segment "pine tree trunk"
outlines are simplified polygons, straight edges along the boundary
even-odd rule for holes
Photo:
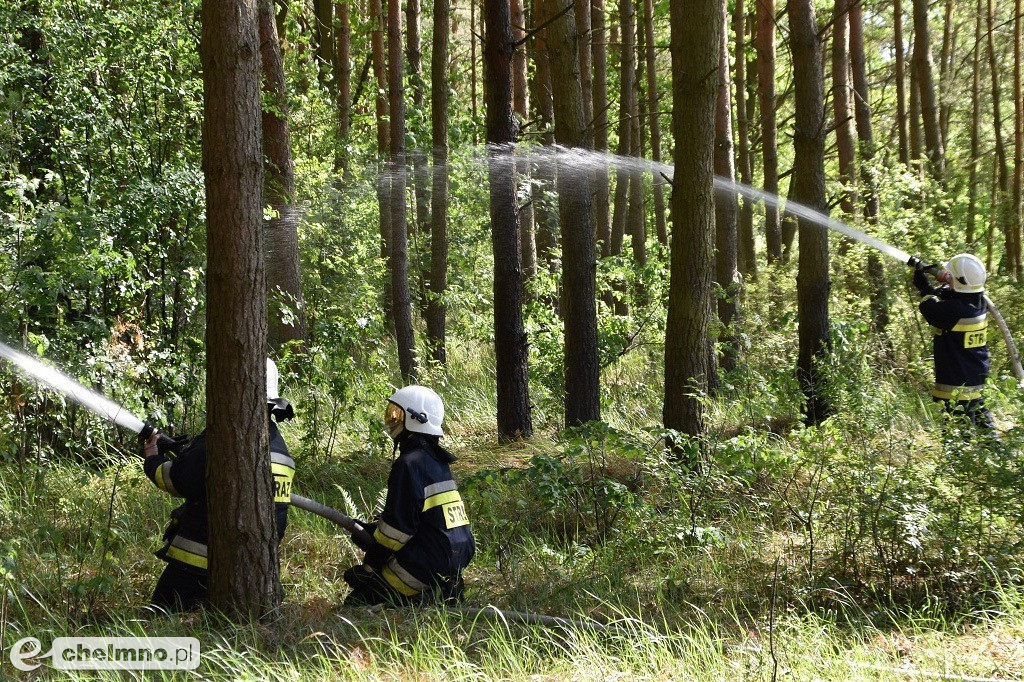
[[[872,112],[870,107],[863,31],[864,27],[863,13],[860,3],[852,2],[850,8],[850,57],[854,91],[854,110],[860,150],[860,180],[863,191],[865,221],[871,228],[877,224],[879,212],[879,200],[877,184],[873,170],[870,166],[875,157],[876,151],[873,134]],[[874,284],[870,299],[874,331],[885,333],[889,323],[888,294],[883,266],[878,253],[871,249],[868,254],[868,276]]]
[[[958,28],[954,18],[955,0],[946,0],[945,13],[945,18],[943,26],[943,37],[940,55],[939,78],[939,111],[940,133],[943,149],[948,149],[947,139],[949,118],[953,97],[950,80],[953,76],[953,54],[956,48]]]
[[[598,152],[608,152],[608,122],[607,109],[608,105],[607,80],[607,36],[604,0],[592,0],[591,7],[593,82],[593,105],[594,109],[593,124],[594,149]],[[608,248],[611,232],[609,168],[606,164],[599,164],[594,173],[594,204],[597,241],[601,244],[602,253]]]
[[[709,323],[713,314],[711,262],[714,256],[715,215],[713,181],[715,113],[718,82],[712,76],[719,63],[722,16],[720,3],[706,1],[686,0],[670,4],[673,98],[674,174],[672,199],[673,231],[671,241],[670,281],[665,344],[665,391],[663,409],[664,425],[685,435],[700,436],[707,430],[706,411],[701,399],[709,378]],[[697,463],[692,450],[689,459]]]
[[[794,146],[795,152],[791,199],[824,213],[828,212],[824,175],[825,123],[821,40],[812,0],[788,0],[788,7],[794,68],[795,112]],[[806,416],[809,423],[818,424],[831,413],[824,386],[825,378],[819,365],[830,350],[828,301],[830,288],[828,231],[806,220],[799,220],[798,300],[799,344],[798,377],[807,401]]]
[[[535,170],[535,176],[537,183],[537,193],[534,212],[535,220],[535,240],[538,264],[543,263],[551,270],[558,246],[557,200],[543,195],[548,191],[553,190],[556,182],[557,171],[553,164],[540,163]],[[534,77],[531,83],[531,96],[542,131],[541,144],[550,146],[554,144],[554,126],[553,91],[548,47],[543,31],[535,37],[534,58],[535,66]],[[534,17],[538,14],[539,0],[534,0]]]
[[[558,173],[559,217],[562,239],[563,284],[562,301],[565,347],[565,424],[571,426],[600,419],[600,393],[597,336],[595,232],[590,179],[586,174],[575,175],[568,171]],[[584,110],[578,51],[576,45],[577,28],[572,14],[567,12],[545,29],[553,79],[562,84],[554,96],[556,140],[561,146],[589,148],[593,144]],[[542,0],[537,23],[543,23],[565,9],[566,0]]]
[[[1013,272],[1018,282],[1022,279],[1021,245],[1022,195],[1024,191],[1024,91],[1022,91],[1022,5],[1021,0],[1014,0],[1014,35],[1013,48],[1014,68],[1013,73],[1014,83],[1015,121],[1015,143],[1012,221],[1008,227],[1007,269]]]
[[[776,34],[775,0],[759,0],[755,3],[757,28],[756,40],[758,87],[762,148],[763,180],[763,190],[772,195],[779,194],[778,172],[775,76]],[[765,203],[765,228],[768,263],[776,263],[782,260],[782,237],[779,210],[777,206]]]
[[[315,31],[314,29],[316,63],[319,82],[326,87],[333,74],[334,54],[333,33],[332,29],[333,19],[333,13],[332,0],[313,0],[312,4],[314,13]]]
[[[928,21],[928,0],[913,0],[915,35],[914,64],[920,91],[920,101],[925,137],[925,145],[932,174],[937,179],[943,182],[945,174],[945,154],[942,142],[939,118],[939,102],[935,85],[933,59],[931,55],[930,36]]]
[[[408,268],[406,204],[405,104],[404,100],[402,35],[400,0],[388,0],[387,30],[388,54],[388,87],[390,118],[390,134],[389,143],[390,153],[389,170],[392,241],[391,246],[391,273],[394,319],[400,370],[405,383],[414,383],[418,373],[415,350]]]
[[[577,50],[578,54],[579,75],[582,92],[582,103],[585,123],[590,129],[586,139],[592,140],[587,148],[593,148],[593,121],[594,117],[593,84],[591,16],[591,9],[588,0],[578,0],[573,3],[573,12],[575,21]]]
[[[490,215],[494,261],[494,304],[497,395],[497,421],[499,438],[506,441],[532,436],[527,368],[528,346],[523,320],[523,288],[518,221],[516,206],[515,164],[513,156],[516,128],[512,110],[513,88],[512,60],[514,51],[509,0],[484,0],[484,12],[487,40],[483,43],[484,61],[487,144],[502,146],[489,154]]]
[[[525,280],[529,280],[537,274],[537,259],[534,222],[534,211],[531,182],[530,164],[525,161],[519,161],[516,166],[520,177],[517,182],[520,224],[521,255]],[[529,121],[529,88],[526,46],[518,46],[513,56],[513,110],[522,122]],[[526,22],[523,4],[523,0],[511,0],[511,21],[514,38],[517,42],[524,39],[526,34],[525,28]]]
[[[852,93],[850,81],[849,37],[849,8],[854,0],[835,0],[832,25],[833,30],[832,70],[834,119],[839,167],[839,180],[843,187],[842,191],[841,208],[845,220],[851,220],[854,214],[854,206],[857,201],[856,182],[856,137],[854,112],[852,108]]]
[[[634,265],[634,295],[633,300],[640,304],[645,304],[646,294],[642,276],[642,272],[647,263],[646,246],[646,236],[643,175],[638,169],[631,169],[629,185],[628,221]],[[640,103],[645,101],[640,85],[644,82],[644,60],[636,57],[635,76],[630,107],[632,121],[631,130],[631,148],[637,157],[644,157],[645,140],[644,127],[645,113]],[[637,25],[637,36],[636,55],[641,55],[645,53],[643,33]]]
[[[264,199],[277,215],[265,223],[266,270],[269,305],[269,343],[274,350],[289,342],[304,343],[307,335],[301,277],[297,226],[298,218],[294,208],[295,179],[290,140],[288,96],[281,52],[271,0],[259,0],[260,5],[258,21],[262,63],[264,108],[262,112],[262,137],[265,156]]]
[[[910,147],[911,165],[919,174],[922,170],[923,148],[921,130],[921,110],[920,93],[919,72],[915,65],[911,70],[910,79],[909,118]],[[911,58],[912,65],[916,63],[916,57]]]
[[[431,58],[431,111],[433,155],[431,227],[431,259],[430,292],[426,314],[427,331],[432,361],[442,365],[446,364],[446,305],[444,299],[447,287],[448,251],[448,164],[449,146],[448,135],[449,39],[451,7],[448,0],[434,0],[433,31],[433,48]]]
[[[334,168],[336,172],[341,171],[345,177],[348,173],[348,159],[347,148],[352,115],[351,78],[352,69],[351,58],[351,33],[349,0],[337,0],[335,4],[335,12],[337,32],[337,50],[335,64],[337,89],[338,139],[334,157]]]
[[[632,147],[632,130],[633,120],[631,106],[635,81],[634,41],[635,29],[634,22],[635,14],[632,0],[619,0],[619,16],[621,24],[620,71],[620,97],[618,135],[619,139],[618,154],[622,156],[632,156],[636,155]],[[621,167],[616,169],[616,184],[612,222],[612,235],[606,255],[615,256],[620,254],[627,223],[629,171]],[[616,306],[618,314],[626,314],[619,299]]]
[[[716,281],[724,292],[724,296],[718,299],[718,317],[727,341],[726,348],[721,359],[722,367],[729,371],[735,369],[738,356],[738,338],[730,329],[737,315],[738,282],[735,277],[737,269],[737,196],[728,192],[716,193],[715,208],[716,238]],[[716,109],[714,165],[715,174],[731,182],[735,180],[731,101],[731,84],[729,64],[729,36],[724,27],[728,25],[728,0],[721,0],[720,6],[723,18],[718,74],[718,88]]]
[[[644,21],[648,118],[650,131],[651,157],[655,164],[661,163],[662,159],[659,102],[656,62],[656,49],[654,38],[653,0],[644,0]],[[667,218],[667,210],[664,195],[665,180],[660,171],[654,171],[652,180],[656,229],[659,242],[664,245],[668,245]]]
[[[406,0],[406,39],[408,58],[408,88],[411,92],[415,118],[411,126],[413,130],[418,130],[422,125],[419,120],[424,110],[424,90],[422,70],[422,46],[420,26],[420,0]],[[428,172],[426,165],[425,149],[413,149],[412,154],[413,178],[415,201],[415,228],[410,232],[420,232],[429,228],[431,207],[429,195]]]
[[[736,83],[735,94],[738,146],[737,163],[740,182],[748,186],[752,184],[747,100],[748,86],[746,78],[746,56],[745,37],[747,26],[747,17],[744,0],[736,0],[733,24],[736,57],[735,74]],[[753,220],[753,203],[748,197],[741,197],[738,226],[738,269],[745,277],[756,275],[757,269]]]
[[[204,91],[203,151],[206,197],[207,247],[207,486],[209,577],[209,601],[216,609],[233,616],[260,617],[278,608],[280,587],[275,516],[267,430],[265,352],[267,330],[266,279],[263,245],[263,164],[261,144],[260,49],[257,0],[203,0],[201,54]]]
[[[384,159],[389,155],[389,104],[385,94],[388,85],[385,55],[385,18],[383,14],[382,0],[368,0],[370,13],[372,66],[377,87],[375,100],[376,134],[379,159],[382,165],[377,176],[376,188],[381,239],[381,260],[390,266],[392,249],[392,228],[390,194],[390,185],[387,172],[383,165]],[[391,276],[385,278],[383,304],[385,315],[390,324],[394,325],[393,296],[393,288]]]
[[[477,57],[477,35],[476,6],[477,0],[467,0],[470,8],[470,23],[469,27],[470,37],[470,56],[471,78],[471,100],[472,120],[474,123],[479,120],[478,115]],[[477,127],[473,124],[473,143],[477,144],[478,140],[476,131]]]
[[[979,181],[978,167],[980,160],[981,79],[982,64],[981,59],[981,45],[983,38],[983,18],[985,10],[982,0],[977,0],[976,9],[974,41],[972,56],[972,108],[970,154],[970,164],[968,186],[969,200],[966,233],[966,241],[969,249],[973,249],[976,237],[977,213],[977,185]]]
[[[909,136],[907,94],[906,66],[905,47],[903,36],[903,17],[901,0],[894,0],[894,36],[897,103],[896,120],[899,148],[899,157],[902,164],[909,166],[911,159]]]
[[[991,254],[993,235],[996,225],[1002,226],[1005,235],[1010,215],[1007,204],[1007,199],[1009,192],[1009,175],[1006,145],[1002,131],[1001,94],[999,79],[999,68],[997,62],[995,46],[995,7],[994,0],[988,0],[987,23],[987,49],[991,82],[991,96],[993,112],[993,127],[995,140],[996,166],[995,174],[997,191],[993,192],[988,241],[989,255],[986,268],[991,271]]]

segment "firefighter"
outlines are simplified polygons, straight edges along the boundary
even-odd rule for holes
[[[185,502],[171,512],[171,520],[164,534],[165,545],[155,554],[167,564],[155,587],[150,605],[166,610],[193,610],[204,600],[207,590],[208,567],[207,552],[207,515],[205,477],[206,455],[205,431],[191,440],[185,437],[176,440],[181,453],[171,459],[167,452],[177,447],[165,448],[158,444],[159,434],[155,433],[144,443],[145,473],[157,487],[175,497],[184,498]],[[292,418],[294,413],[290,403],[278,395],[278,371],[274,361],[267,359],[267,383],[268,425],[278,543],[286,530],[291,487],[295,466],[274,419],[279,422]]]
[[[459,602],[464,592],[462,573],[474,555],[475,546],[464,504],[449,466],[456,458],[440,445],[444,408],[440,397],[430,388],[413,385],[397,390],[388,401],[385,416],[386,427],[400,454],[392,463],[383,511],[374,523],[364,524],[366,532],[353,534],[354,540],[365,552],[364,563],[345,570],[344,578],[352,589],[345,601],[345,605],[367,605],[384,603],[401,605],[431,601]]]
[[[913,282],[923,297],[919,305],[921,313],[933,330],[933,345],[935,385],[932,391],[933,400],[942,402],[947,412],[962,413],[976,426],[990,429],[994,427],[982,394],[989,371],[989,358],[987,346],[987,306],[983,296],[986,274],[984,266],[978,257],[964,253],[952,257],[937,278],[943,283],[937,287],[931,285],[922,267],[915,268]]]

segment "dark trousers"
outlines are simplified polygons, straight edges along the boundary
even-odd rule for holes
[[[440,584],[420,594],[408,597],[398,592],[376,571],[370,572],[361,565],[348,568],[342,576],[352,589],[343,604],[349,606],[385,604],[399,606],[439,602],[454,604],[463,602],[464,582],[461,577],[447,579]]]
[[[194,571],[186,568],[175,562],[168,562],[155,587],[151,600],[150,605],[168,611],[188,611],[196,609],[206,597],[208,574]]]
[[[978,398],[971,400],[966,400],[954,401],[947,399],[934,398],[934,400],[942,402],[946,412],[958,416],[966,417],[970,421],[973,426],[984,429],[994,429],[995,426],[991,418],[991,415],[984,402],[984,398]]]

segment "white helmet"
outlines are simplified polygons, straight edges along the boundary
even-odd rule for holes
[[[276,402],[280,397],[279,392],[279,372],[275,362],[268,358],[266,362],[266,380],[267,402],[272,403]]]
[[[423,386],[411,385],[398,390],[389,398],[385,418],[386,425],[392,438],[398,438],[404,430],[413,432],[439,436],[443,435],[442,424],[444,416],[444,407],[441,398],[431,389]]]
[[[983,293],[986,279],[986,273],[982,261],[974,255],[963,253],[952,257],[945,267],[949,274],[952,287],[956,292],[967,293]]]

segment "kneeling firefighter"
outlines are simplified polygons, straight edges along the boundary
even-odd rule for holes
[[[155,554],[168,564],[156,584],[150,605],[167,610],[192,610],[206,597],[208,572],[207,546],[208,536],[205,475],[206,461],[205,431],[190,440],[186,436],[166,445],[160,439],[160,434],[155,433],[144,443],[145,473],[157,487],[173,496],[184,498],[185,502],[172,511],[170,523],[164,533],[165,545]],[[287,525],[291,486],[295,466],[274,419],[280,422],[291,418],[295,415],[292,406],[278,395],[278,371],[274,361],[267,359],[267,382],[268,426],[278,542],[282,539]],[[167,454],[180,448],[180,453],[171,459]]]
[[[994,428],[990,414],[984,402],[983,391],[989,372],[989,357],[987,345],[987,306],[983,296],[986,274],[983,263],[973,255],[964,253],[952,257],[941,271],[934,273],[942,284],[937,287],[930,284],[925,270],[935,271],[939,268],[925,266],[915,259],[913,283],[923,297],[918,308],[933,330],[933,354],[935,385],[932,394],[934,400],[942,402],[947,412],[963,413],[976,426]]]
[[[445,408],[440,397],[430,388],[414,385],[397,390],[389,399],[385,415],[386,426],[400,454],[394,461],[390,472],[384,508],[376,522],[363,525],[366,531],[353,534],[356,544],[365,551],[364,563],[346,570],[343,577],[353,590],[345,600],[345,605],[406,604],[435,600],[454,602],[461,600],[464,590],[462,572],[474,555],[475,545],[465,508],[450,468],[455,457],[439,445]]]

